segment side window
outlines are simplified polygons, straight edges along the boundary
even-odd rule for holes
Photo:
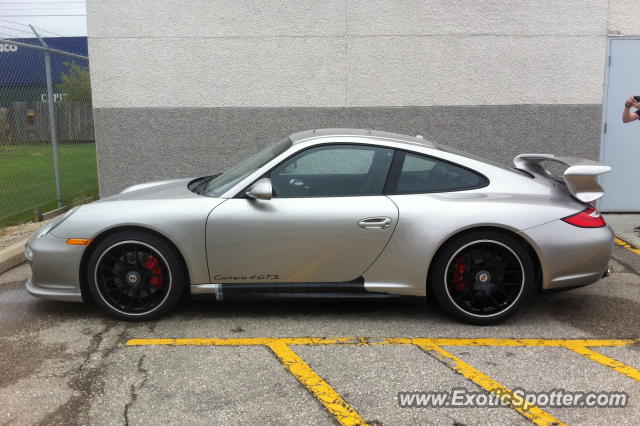
[[[375,195],[382,194],[385,182],[393,156],[393,149],[361,145],[347,145],[339,144],[321,146],[309,149],[293,156],[272,170],[270,174],[275,197],[285,198],[347,196]]]
[[[398,194],[407,193],[422,193],[456,191],[483,187],[486,183],[486,179],[481,175],[463,167],[444,161],[425,156],[398,151],[395,167],[395,175],[390,180],[389,192]]]

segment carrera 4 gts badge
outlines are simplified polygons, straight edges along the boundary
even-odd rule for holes
[[[244,280],[242,281],[251,280],[276,280],[280,278],[278,274],[264,274],[262,275],[238,276],[231,276],[217,275],[213,277],[215,281],[240,280]]]

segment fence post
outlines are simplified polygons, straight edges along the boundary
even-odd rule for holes
[[[45,50],[44,53],[46,77],[47,89],[47,96],[49,123],[51,139],[54,174],[56,193],[57,207],[60,208],[63,206],[62,200],[61,185],[57,140],[56,125],[54,100],[51,64],[51,54],[49,50]],[[48,49],[48,45],[30,24],[32,30],[42,45],[44,47]]]

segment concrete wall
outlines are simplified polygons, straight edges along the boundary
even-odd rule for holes
[[[294,131],[317,127],[366,127],[415,134],[507,162],[518,152],[544,151],[596,158],[599,146],[601,97],[607,32],[640,33],[639,7],[612,0],[484,0],[317,0],[297,1],[201,0],[120,2],[113,0],[90,0],[88,6],[89,43],[101,190],[104,196],[137,182],[164,177],[198,175],[224,170],[246,155]]]

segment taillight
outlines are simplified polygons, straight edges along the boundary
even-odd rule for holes
[[[589,206],[584,210],[576,214],[563,218],[562,220],[570,224],[578,227],[587,228],[597,228],[606,226],[606,222],[599,212],[593,207]]]

